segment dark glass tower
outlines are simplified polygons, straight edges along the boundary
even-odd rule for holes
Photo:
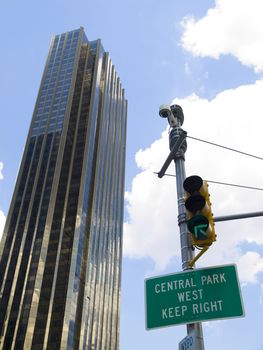
[[[100,40],[88,42],[82,27],[80,29],[55,36],[52,40],[15,188],[0,247],[0,349],[105,349],[118,350],[121,264],[126,132],[127,104],[122,87],[108,54],[103,49]]]

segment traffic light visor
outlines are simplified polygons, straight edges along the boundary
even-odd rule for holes
[[[194,175],[193,176],[187,177],[184,182],[183,184],[184,190],[190,194],[191,195],[200,190],[203,184],[203,180],[200,176]]]
[[[202,210],[206,204],[206,200],[205,199],[202,195],[198,194],[194,194],[186,199],[185,204],[186,209],[192,213],[196,213],[198,211]]]

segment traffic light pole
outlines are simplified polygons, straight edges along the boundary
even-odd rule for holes
[[[164,174],[173,159],[175,163],[176,179],[178,210],[178,222],[180,234],[181,253],[182,265],[182,270],[185,271],[194,269],[190,265],[190,263],[194,257],[193,247],[189,237],[187,226],[186,213],[184,197],[184,191],[183,184],[186,177],[185,170],[185,154],[187,146],[186,139],[187,134],[181,127],[184,120],[183,109],[178,105],[173,105],[171,106],[164,105],[160,106],[159,115],[163,118],[167,118],[172,129],[169,135],[169,142],[170,152],[163,166],[159,172],[157,177],[162,178]],[[192,324],[187,324],[187,336],[194,338],[191,349],[196,350],[204,350],[204,343],[201,323],[194,323]],[[180,344],[183,342],[180,342],[179,346],[181,350]]]
[[[186,177],[185,170],[185,158],[186,144],[186,140],[185,140],[176,154],[175,154],[173,159],[175,163],[176,179],[177,196],[178,212],[178,222],[180,234],[181,251],[182,265],[182,270],[184,271],[189,269],[189,262],[193,257],[193,253],[192,246],[189,241],[189,237],[188,233],[185,208],[184,193],[183,183]],[[180,126],[172,129],[169,136],[170,140],[170,149],[172,149],[174,145],[179,138],[183,131]]]
[[[184,197],[184,192],[183,183],[186,177],[185,170],[185,154],[187,146],[185,139],[178,151],[174,156],[175,167],[176,175],[177,199],[178,207],[178,222],[180,234],[181,253],[182,265],[182,270],[185,271],[191,269],[189,262],[194,258],[194,254],[188,232],[186,220],[185,204]],[[194,342],[195,346],[195,350],[204,350],[204,343],[203,338],[202,327],[201,323],[196,323],[192,324],[187,324],[187,334],[194,336],[195,340]],[[182,134],[186,133],[180,126],[180,122],[178,127],[172,129],[169,136],[170,149],[172,150],[178,139],[180,139]]]

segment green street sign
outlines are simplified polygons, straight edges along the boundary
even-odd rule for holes
[[[146,328],[151,329],[174,325],[192,323],[196,322],[245,316],[244,312],[237,273],[235,265],[225,265],[223,266],[211,267],[202,269],[190,270],[183,272],[151,278],[145,280],[146,319]]]

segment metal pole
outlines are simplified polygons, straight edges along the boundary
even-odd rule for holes
[[[262,211],[260,212],[255,212],[239,214],[236,214],[224,216],[214,217],[213,221],[216,222],[228,221],[233,220],[249,218],[251,218],[263,216],[263,212]]]
[[[182,143],[185,142],[185,141],[187,134],[186,132],[182,131],[176,141],[172,147],[171,151],[166,160],[160,171],[158,173],[158,177],[161,178],[165,175],[165,173],[169,166],[171,162],[175,157],[176,154],[181,147]]]
[[[159,178],[163,177],[171,161],[174,160],[175,162],[176,179],[178,207],[178,221],[180,236],[182,267],[183,271],[192,269],[189,264],[194,256],[191,240],[190,242],[187,226],[185,205],[184,202],[184,192],[183,183],[186,177],[185,172],[185,154],[187,146],[186,139],[187,134],[181,127],[184,121],[183,109],[178,105],[160,105],[159,114],[162,118],[167,118],[172,129],[169,136],[170,153],[158,175]],[[204,350],[202,327],[201,323],[187,324],[187,335],[195,338],[195,347],[190,349],[199,350]]]
[[[186,214],[184,202],[184,192],[183,183],[186,177],[185,172],[185,153],[187,145],[185,140],[181,145],[180,149],[175,155],[174,159],[175,163],[176,179],[177,192],[178,210],[178,222],[180,234],[181,254],[182,263],[182,267],[183,271],[191,269],[189,265],[189,261],[193,259],[194,255],[191,242],[189,237],[186,220]],[[204,345],[202,327],[201,323],[187,324],[187,335],[194,334],[195,338],[196,348],[195,350],[204,350]],[[182,133],[186,134],[181,127],[180,121],[178,119],[177,124],[178,126],[172,129],[170,133],[170,150],[172,150],[176,142]]]

